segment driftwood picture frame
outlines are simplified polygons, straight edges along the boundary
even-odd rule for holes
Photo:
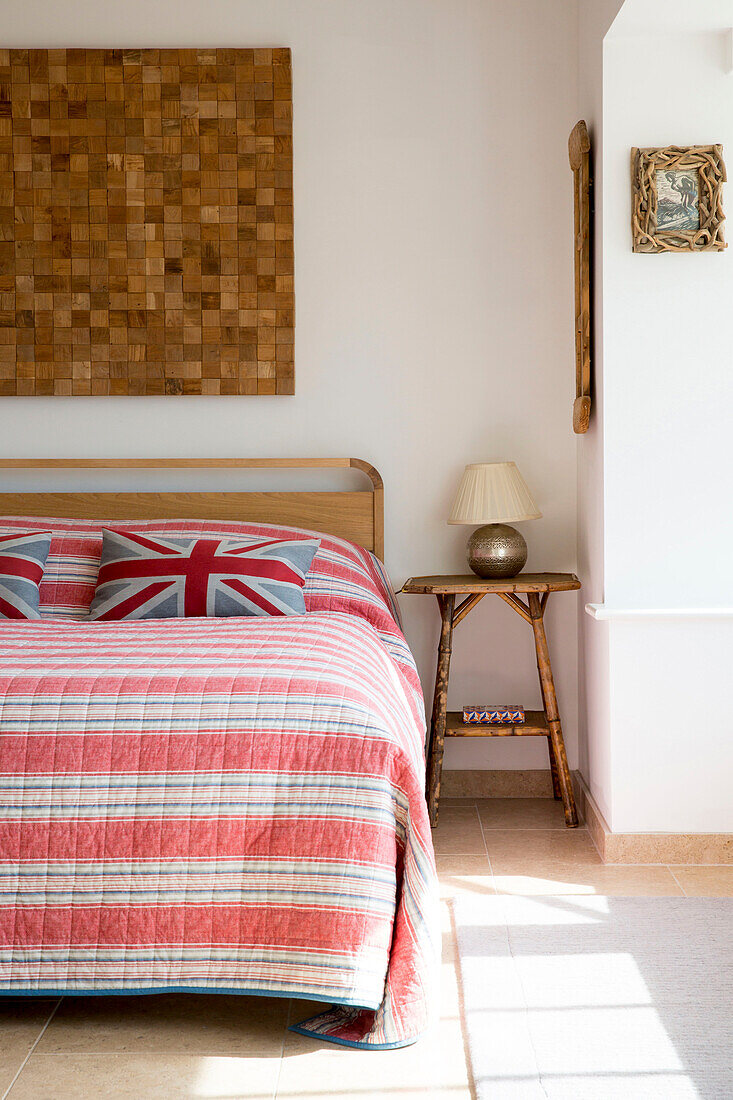
[[[632,227],[634,252],[647,253],[722,250],[727,247],[723,231],[725,217],[722,205],[722,185],[727,179],[721,144],[704,146],[652,148],[633,148],[631,155],[633,195]]]

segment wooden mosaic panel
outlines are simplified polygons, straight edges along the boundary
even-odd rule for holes
[[[294,391],[293,352],[294,339],[291,70],[289,49],[93,49],[19,50],[0,50],[0,395],[179,394],[288,394]]]

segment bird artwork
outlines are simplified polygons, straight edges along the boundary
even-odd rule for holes
[[[698,197],[699,193],[699,178],[697,169],[691,170],[675,170],[657,171],[657,228],[673,229],[688,232],[698,229],[700,224],[700,218]]]

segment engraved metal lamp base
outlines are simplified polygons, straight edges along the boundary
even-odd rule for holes
[[[527,556],[527,544],[522,535],[514,528],[505,524],[493,523],[477,528],[469,538],[467,548],[468,564],[475,574],[483,578],[509,578],[518,574],[526,564]]]

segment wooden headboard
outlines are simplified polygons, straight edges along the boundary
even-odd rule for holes
[[[0,515],[64,516],[74,518],[114,520],[172,518],[262,522],[308,528],[350,540],[372,551],[382,560],[384,555],[383,510],[383,482],[375,468],[362,460],[351,458],[317,459],[226,459],[0,459],[0,469],[36,469],[57,470],[80,469],[194,469],[355,468],[363,472],[371,483],[371,489],[354,491],[150,492],[35,492],[0,493]]]

